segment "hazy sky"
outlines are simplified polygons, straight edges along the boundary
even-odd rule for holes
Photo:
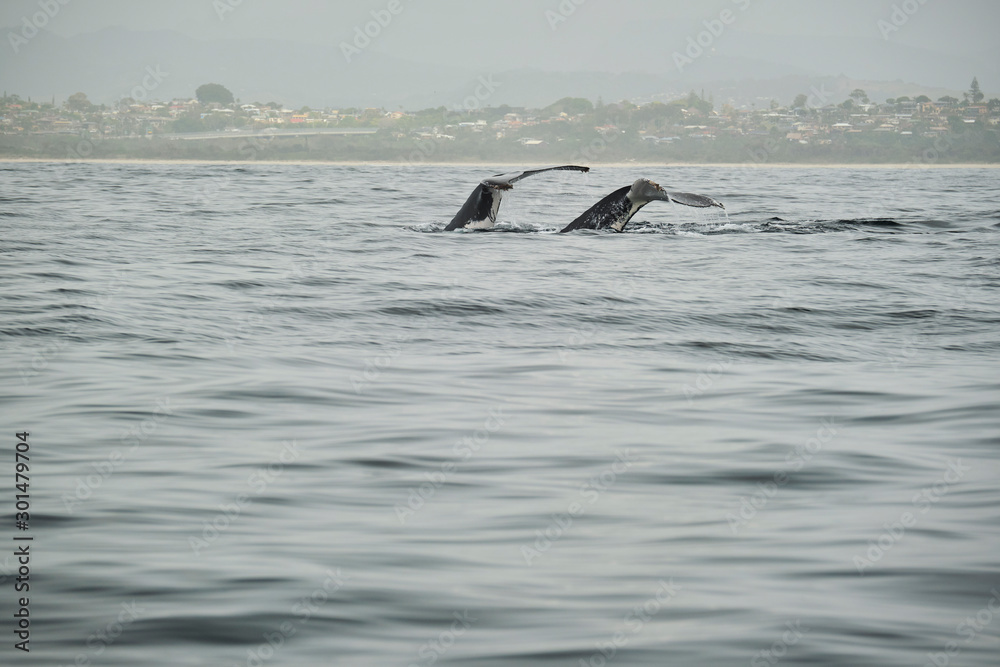
[[[701,21],[716,18],[723,9],[732,9],[737,17],[728,34],[834,38],[844,38],[845,56],[852,47],[850,40],[884,40],[877,21],[891,19],[894,4],[920,8],[890,38],[890,43],[982,59],[982,67],[996,69],[1000,1],[993,0],[881,0],[711,0],[678,2],[673,0],[398,0],[404,9],[371,48],[384,54],[429,63],[455,63],[492,70],[531,66],[557,70],[600,69],[611,71],[644,70],[651,51],[671,54],[685,46],[685,36],[694,34]],[[114,26],[145,30],[167,28],[200,38],[237,37],[273,38],[334,45],[351,38],[354,27],[371,20],[370,12],[386,9],[391,0],[71,0],[46,27],[57,35],[68,36]],[[4,0],[0,5],[0,25],[11,26],[39,10],[38,0]],[[553,31],[545,11],[559,12],[560,5],[575,7],[575,12]],[[224,2],[237,5],[220,20],[216,7]],[[634,50],[623,47],[633,33],[644,37]],[[648,32],[651,25],[662,31],[663,44]],[[834,71],[838,53],[826,53]],[[729,47],[739,56],[739,45],[731,43]],[[727,46],[725,36],[715,46]]]
[[[465,99],[481,76],[499,75],[505,84],[491,104],[544,105],[564,95],[638,99],[706,87],[743,104],[748,96],[793,96],[823,77],[846,77],[882,97],[963,91],[977,75],[988,97],[1000,96],[1000,0],[501,0],[0,0],[0,24],[7,42],[27,17],[42,17],[51,35],[17,47],[0,46],[0,87],[29,96],[60,99],[81,90],[100,102],[112,101],[144,79],[145,66],[161,67],[171,75],[156,92],[164,96],[190,96],[200,83],[215,81],[231,87],[238,97],[278,99],[293,105],[435,106]],[[345,59],[339,45],[354,42],[357,29],[375,25],[379,33],[361,53]],[[705,44],[705,53],[680,69],[676,54],[687,54],[695,38]],[[373,14],[392,19],[383,28],[373,24]],[[44,6],[60,8],[50,20],[41,11]],[[785,88],[780,82],[788,78],[804,80]],[[774,82],[778,87],[766,93],[761,82]],[[126,29],[101,36],[104,28]]]

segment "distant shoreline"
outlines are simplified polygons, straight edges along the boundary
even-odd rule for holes
[[[339,166],[435,167],[482,167],[487,168],[507,166],[520,167],[546,166],[553,163],[510,162],[498,161],[455,162],[451,161],[415,163],[399,161],[262,160],[244,161],[235,160],[161,159],[116,158],[68,159],[11,157],[0,157],[0,163],[16,164],[23,163],[72,164],[76,163],[97,164],[130,164],[232,166],[265,165],[318,166],[322,165]],[[912,163],[891,164],[887,163],[703,163],[623,162],[608,163],[589,162],[593,168],[669,167],[690,168],[699,167],[723,169],[806,169],[810,168],[823,169],[915,170],[936,169],[999,169],[999,163],[916,164]]]

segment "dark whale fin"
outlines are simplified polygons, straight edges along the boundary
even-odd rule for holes
[[[607,196],[585,212],[559,232],[564,233],[581,229],[600,229],[608,227],[615,222],[623,219],[627,223],[634,214],[631,210],[632,203],[627,196],[633,186],[626,186]]]
[[[496,217],[504,191],[512,189],[514,183],[531,176],[550,171],[572,171],[589,172],[589,167],[567,165],[521,171],[498,175],[484,180],[480,183],[444,231],[452,231],[489,220],[488,227],[495,223]]]
[[[483,221],[488,219],[492,222],[495,222],[494,202],[498,210],[500,194],[496,192],[496,202],[494,198],[494,191],[483,183],[480,183],[444,231],[453,231],[464,227],[471,223]]]

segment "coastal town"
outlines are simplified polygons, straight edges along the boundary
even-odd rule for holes
[[[925,95],[873,101],[860,88],[839,104],[802,94],[785,104],[777,100],[737,108],[730,104],[716,105],[712,98],[696,92],[672,101],[640,104],[565,98],[541,110],[509,107],[439,108],[413,112],[378,108],[314,109],[305,106],[294,110],[274,101],[242,103],[220,84],[205,84],[191,99],[153,100],[124,99],[111,106],[92,104],[83,92],[63,100],[37,101],[5,93],[0,100],[0,155],[45,156],[67,142],[85,142],[96,157],[111,150],[115,156],[198,157],[227,156],[227,139],[261,135],[270,139],[296,139],[279,151],[279,141],[253,152],[256,159],[271,151],[277,159],[304,156],[334,160],[350,151],[358,159],[402,159],[432,161],[468,154],[471,148],[480,157],[558,157],[605,145],[592,159],[619,159],[627,155],[650,159],[739,160],[763,146],[771,153],[786,148],[787,157],[823,161],[825,155],[879,162],[933,150],[939,152],[945,138],[952,158],[987,162],[1000,161],[1000,99],[986,99],[975,79],[963,99],[947,96],[934,100]],[[134,139],[150,139],[158,143],[185,140],[185,150],[130,144]],[[192,148],[199,138],[207,147]]]

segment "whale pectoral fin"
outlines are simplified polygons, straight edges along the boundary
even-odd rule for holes
[[[705,196],[689,193],[669,192],[670,201],[679,204],[691,207],[702,208],[716,207],[725,209],[724,205],[713,199]]]

